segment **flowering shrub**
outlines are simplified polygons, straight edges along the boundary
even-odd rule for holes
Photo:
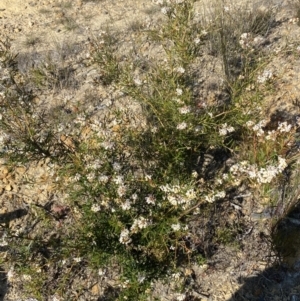
[[[121,289],[118,300],[143,300],[156,279],[176,274],[178,266],[195,262],[204,255],[199,251],[196,237],[191,228],[191,217],[195,215],[201,219],[202,210],[226,199],[229,191],[243,183],[257,185],[258,189],[276,180],[287,167],[286,150],[293,142],[296,126],[286,122],[280,122],[275,129],[268,129],[268,120],[260,120],[256,117],[260,95],[249,100],[246,96],[252,93],[252,88],[244,94],[247,85],[240,82],[245,81],[246,72],[226,89],[231,90],[229,102],[200,107],[192,90],[194,84],[190,69],[209,33],[200,25],[195,26],[192,0],[157,1],[166,17],[166,23],[160,29],[147,32],[164,49],[165,59],[144,69],[136,67],[135,58],[127,58],[126,62],[118,61],[117,50],[107,33],[101,32],[101,43],[94,43],[93,62],[99,63],[101,70],[101,83],[105,86],[111,85],[140,109],[139,113],[128,110],[116,111],[103,119],[90,117],[87,113],[70,114],[68,121],[74,128],[68,129],[62,117],[55,122],[41,111],[37,112],[26,90],[17,89],[13,95],[8,94],[14,84],[12,72],[5,91],[1,91],[0,125],[3,132],[0,140],[2,155],[11,158],[25,157],[29,159],[48,157],[56,164],[57,186],[69,194],[69,201],[74,213],[74,223],[66,236],[61,238],[60,251],[54,254],[63,262],[62,256],[72,256],[75,265],[86,262],[100,271],[105,267],[118,265],[122,271],[120,277]],[[238,37],[242,51],[260,42],[247,33]],[[272,72],[265,71],[255,79],[247,79],[254,85],[272,81]],[[175,299],[185,301],[185,295],[180,292]],[[218,164],[212,163],[217,160],[212,154],[221,153]],[[230,164],[226,161],[231,156],[239,161]]]

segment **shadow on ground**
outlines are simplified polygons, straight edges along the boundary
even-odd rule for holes
[[[267,269],[261,273],[253,277],[240,280],[243,284],[242,288],[237,291],[228,301],[280,301],[300,301],[300,271],[291,271],[281,266],[275,266]]]
[[[0,301],[4,301],[4,298],[7,292],[7,279],[5,271],[1,268],[0,269]]]
[[[15,219],[20,218],[24,216],[28,213],[28,211],[24,209],[18,209],[13,211],[5,213],[0,214],[0,224],[7,224],[11,221]],[[5,297],[6,294],[8,289],[7,276],[4,269],[0,266],[0,301],[4,301]],[[5,252],[9,249],[9,245],[0,245],[0,255],[1,257],[1,252]]]

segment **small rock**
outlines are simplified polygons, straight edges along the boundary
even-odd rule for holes
[[[0,169],[0,179],[6,178],[9,171],[8,170],[6,167],[4,167]]]
[[[99,295],[100,293],[99,285],[97,284],[96,283],[93,287],[92,285],[91,292],[93,295]]]
[[[12,186],[9,184],[5,186],[5,190],[7,191],[11,191],[12,190]]]

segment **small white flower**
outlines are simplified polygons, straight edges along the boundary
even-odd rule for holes
[[[293,24],[297,24],[299,22],[299,18],[292,18],[290,19],[289,19],[288,23]]]
[[[181,276],[181,273],[177,272],[179,273],[174,273],[171,275],[175,280],[179,280]]]
[[[28,274],[24,274],[23,277],[24,280],[26,281],[30,281],[32,277],[29,275]]]
[[[280,171],[283,171],[288,165],[285,159],[279,156],[278,159],[278,163],[279,161],[278,167]]]
[[[201,34],[202,36],[206,36],[208,33],[209,32],[205,30],[201,30]]]
[[[227,180],[229,176],[227,175],[229,174],[224,173],[222,176],[223,180]]]
[[[98,177],[99,182],[104,183],[104,184],[108,182],[109,178],[109,177],[105,175],[102,175]]]
[[[0,241],[0,246],[3,247],[8,246],[8,243],[5,239],[6,235],[3,235],[1,240],[3,241]]]
[[[184,301],[186,299],[186,295],[184,294],[178,294],[176,298],[177,301]]]
[[[183,90],[181,88],[177,88],[176,91],[177,96],[181,96],[183,94]]]
[[[138,195],[135,193],[134,194],[133,193],[131,197],[134,202],[138,199]]]
[[[181,225],[179,223],[177,224],[172,224],[171,227],[174,232],[175,230],[175,232],[180,230],[181,229]]]
[[[194,132],[199,132],[204,129],[203,128],[202,126],[201,126],[196,126],[194,130],[196,131]]]
[[[170,8],[168,7],[163,7],[162,6],[161,11],[163,14],[167,15],[170,10]]]
[[[253,44],[256,45],[261,44],[264,40],[265,39],[261,36],[258,36],[253,39]]]
[[[206,202],[211,203],[213,203],[215,200],[214,196],[212,196],[206,195],[204,198]]]
[[[114,145],[114,143],[113,142],[105,141],[106,142],[102,142],[101,145],[105,150],[109,150],[113,149]]]
[[[184,68],[180,66],[181,67],[176,68],[175,71],[181,74],[185,73],[185,69]]]
[[[128,245],[132,241],[129,235],[130,235],[130,233],[128,229],[123,229],[120,234],[120,238],[119,239],[120,243]]]
[[[245,49],[250,47],[251,45],[250,46],[251,39],[252,37],[250,33],[243,33],[240,37],[239,43],[242,48]]]
[[[190,189],[186,191],[185,196],[186,196],[188,200],[192,200],[196,198],[196,194],[194,190],[195,189]]]
[[[156,199],[151,193],[150,195],[148,195],[145,199],[147,204],[155,205]]]
[[[269,80],[273,77],[273,73],[269,70],[265,70],[262,75],[258,76],[257,81],[259,83],[264,83]]]
[[[196,172],[195,169],[192,173],[192,178],[197,178],[198,176],[197,170]]]
[[[120,171],[121,170],[121,166],[120,163],[116,162],[114,162],[113,165],[113,169],[116,171]]]
[[[142,80],[141,82],[140,78],[137,77],[133,79],[134,82],[136,86],[141,86],[142,84]]]
[[[291,124],[287,124],[286,120],[285,122],[279,123],[278,129],[281,133],[286,132],[286,133],[290,132],[290,131],[292,127],[292,125]]]
[[[168,194],[167,198],[168,200],[171,204],[171,205],[176,206],[178,205],[178,201],[176,197],[174,195]]]
[[[138,277],[138,281],[139,283],[143,283],[146,278],[144,275],[139,275]]]
[[[158,127],[155,126],[151,128],[151,132],[153,133],[157,133],[158,131]]]
[[[117,193],[119,196],[120,197],[124,196],[126,194],[127,188],[125,185],[120,185],[117,190]]]
[[[226,194],[226,192],[224,191],[219,191],[221,192],[217,192],[215,195],[215,198],[219,199],[224,198],[225,198]]]
[[[227,135],[227,134],[232,132],[235,131],[234,127],[230,126],[227,126],[227,123],[223,123],[225,124],[222,124],[222,128],[218,130],[220,131],[219,132],[220,136],[224,136]]]
[[[7,273],[7,278],[9,282],[12,282],[15,276],[14,267],[11,267]]]
[[[90,173],[86,176],[88,181],[91,182],[95,179],[95,174],[96,173],[92,172]]]
[[[106,273],[106,271],[105,270],[100,268],[98,271],[98,275],[101,276],[105,275]]]
[[[249,128],[251,128],[254,124],[255,123],[251,120],[249,120],[246,122],[246,126]]]
[[[201,41],[201,39],[199,38],[195,38],[194,41],[194,42],[197,46]]]
[[[65,128],[63,124],[60,123],[57,127],[57,131],[60,132],[62,132],[64,129]],[[2,120],[2,115],[1,118]]]
[[[131,208],[131,204],[130,200],[127,199],[121,206],[121,208],[125,211],[130,209]]]
[[[265,138],[266,138],[266,140],[276,141],[274,140],[276,140],[277,132],[273,130],[272,131],[268,131],[268,133]]]
[[[148,181],[152,179],[152,175],[147,174],[146,173],[144,177],[146,181]]]
[[[183,130],[187,128],[187,123],[185,122],[181,122],[183,123],[178,124],[176,128],[179,130]]]
[[[119,175],[117,176],[112,180],[118,185],[122,185],[124,180],[124,177]]]
[[[138,220],[138,227],[141,229],[143,229],[147,227],[150,223],[148,220],[143,217],[140,217]]]
[[[81,257],[77,257],[73,259],[75,260],[74,261],[78,263],[82,261],[82,258]]]
[[[101,207],[97,204],[93,204],[91,208],[91,211],[95,212],[95,213],[100,211],[101,209]]]
[[[134,220],[134,221],[130,229],[132,233],[137,233],[138,231],[138,229],[143,229],[149,226],[152,223],[149,220],[141,216],[141,217],[138,218]]]
[[[225,128],[221,128],[219,131],[219,135],[222,136],[226,136],[227,134],[227,130]]]
[[[182,114],[186,114],[190,113],[191,109],[189,106],[186,106],[179,108],[179,112]]]

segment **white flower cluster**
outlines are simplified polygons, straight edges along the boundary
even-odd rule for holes
[[[89,175],[88,173],[86,177],[89,182],[93,182],[93,181],[95,178],[95,173],[94,172],[90,172]]]
[[[187,114],[191,112],[191,107],[189,106],[182,106],[184,107],[180,107],[179,110],[180,114]]]
[[[287,123],[286,120],[285,122],[279,123],[277,130],[282,133],[286,133],[290,132],[290,131],[292,127],[292,125]]]
[[[278,133],[287,133],[291,131],[292,127],[292,125],[287,123],[286,121],[284,122],[280,122],[278,123],[278,127],[276,131],[275,130],[269,131],[268,132],[266,136],[266,140],[271,140],[275,141]],[[263,129],[263,127],[265,127],[267,123],[267,120],[262,120],[256,124],[252,121],[251,120],[247,122],[246,121],[246,126],[250,129],[254,131],[258,137],[263,136],[265,133]]]
[[[196,193],[194,189],[188,189],[185,187],[181,187],[178,185],[174,185],[172,186],[168,184],[166,185],[159,186],[161,190],[166,193],[166,198],[169,202],[171,205],[176,206],[182,205],[184,210],[186,208],[191,204],[189,203],[196,198]]]
[[[252,35],[249,33],[243,33],[240,37],[239,43],[242,48],[245,49],[251,47],[251,45]]]
[[[3,132],[0,134],[0,149],[3,149],[4,148],[6,143],[10,140],[10,136],[7,134]]]
[[[112,150],[114,148],[114,144],[113,142],[105,141],[101,143],[101,146],[106,150]]]
[[[287,123],[286,120],[285,122],[279,123],[278,126],[277,130],[268,131],[268,134],[266,136],[266,140],[269,140],[276,141],[277,135],[280,133],[289,133],[291,131],[292,127],[292,125]]]
[[[82,115],[84,114],[79,114],[74,121],[74,123],[79,124],[82,126],[83,126],[85,125],[87,120],[86,121],[86,116]]]
[[[259,45],[266,40],[261,36],[260,36],[252,37],[254,36],[250,33],[244,33],[242,34],[241,35],[239,41],[240,46],[244,49],[250,49]]]
[[[176,129],[181,130],[182,130],[186,129],[188,125],[187,124],[186,122],[182,122],[178,124],[176,128]]]
[[[123,197],[126,193],[127,189],[126,185],[122,184],[117,188],[117,193],[119,197]]]
[[[177,96],[181,96],[183,94],[183,90],[181,88],[177,88],[176,90],[176,94]]]
[[[279,156],[278,158],[278,162],[277,166],[271,165],[259,169],[256,165],[252,165],[248,163],[250,162],[244,161],[236,164],[232,166],[231,165],[230,171],[233,176],[238,177],[243,174],[244,175],[248,176],[249,178],[254,179],[259,183],[269,183],[288,166],[285,159]]]
[[[181,66],[178,67],[173,70],[178,73],[183,74],[185,73],[185,69]]]
[[[132,226],[130,227],[130,231],[127,229],[126,228],[121,231],[120,237],[119,239],[120,243],[128,245],[129,244],[132,242],[130,235],[133,234],[137,233],[138,231],[146,228],[153,223],[152,222],[152,221],[141,216],[134,220]]]
[[[174,232],[175,230],[175,232],[180,230],[181,229],[181,225],[178,223],[176,224],[172,224],[171,227]]]
[[[130,231],[127,229],[123,229],[121,232],[120,237],[119,239],[120,243],[125,244],[127,245],[131,243],[132,239],[130,237]]]
[[[234,127],[230,126],[227,125],[227,123],[223,123],[225,124],[222,124],[221,130],[220,128],[219,131],[220,136],[225,136],[229,133],[231,133],[235,131]]]
[[[273,74],[272,71],[268,70],[265,70],[262,74],[258,76],[257,81],[258,83],[262,83],[261,84],[266,82],[273,78]]]
[[[255,132],[256,132],[257,137],[258,136],[260,136],[264,135],[264,130],[262,128],[266,126],[267,122],[267,120],[262,120],[259,122],[255,124],[254,122],[250,120],[251,121],[246,122],[246,126],[250,129],[251,129]]]
[[[184,301],[186,299],[186,295],[184,294],[177,294],[176,299],[178,301]]]
[[[108,182],[109,178],[107,175],[101,175],[98,177],[98,181],[101,183],[106,184]]]
[[[156,199],[154,195],[151,194],[149,195],[145,198],[147,204],[155,205],[156,201]]]
[[[128,199],[126,199],[125,202],[124,201],[121,205],[122,210],[124,210],[125,211],[130,209],[131,208],[131,204],[132,204],[130,200]]]
[[[3,247],[8,245],[8,242],[5,240],[7,236],[5,233],[2,237],[1,241],[0,242],[0,246],[2,246]]]
[[[100,211],[101,209],[101,207],[97,204],[93,204],[91,207],[91,211],[95,212],[95,213]]]
[[[215,193],[214,194],[205,196],[205,200],[209,203],[213,203],[217,200],[224,198],[225,198],[226,194],[226,192],[224,191],[219,191]]]
[[[138,218],[134,220],[134,221],[130,229],[132,233],[137,233],[139,229],[144,229],[148,227],[150,224],[151,226],[151,222],[150,220],[145,218],[141,216],[141,217]]]

